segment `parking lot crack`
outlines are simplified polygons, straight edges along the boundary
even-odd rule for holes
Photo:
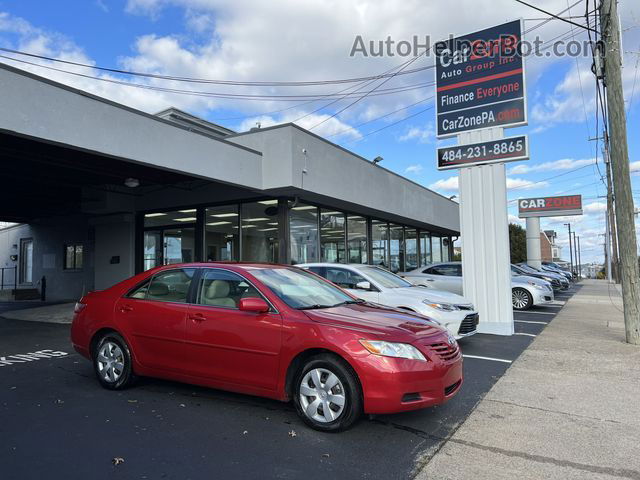
[[[491,399],[486,399],[487,401],[497,403],[519,407],[524,408],[551,413],[573,417],[600,421],[617,424],[622,424],[622,422],[610,419],[589,416],[587,415],[582,415],[560,411],[525,405],[520,404],[513,402]]]
[[[474,442],[452,438],[448,440],[453,443],[514,458],[519,458],[540,463],[548,464],[576,469],[586,472],[622,478],[627,478],[636,480],[640,480],[640,471],[630,469],[606,467],[586,464],[539,455],[532,454],[479,444]]]

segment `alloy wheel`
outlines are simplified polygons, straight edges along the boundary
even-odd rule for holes
[[[329,370],[324,368],[316,368],[307,372],[302,379],[299,390],[299,398],[302,409],[306,416],[311,419],[321,423],[327,423],[335,421],[342,415],[345,406],[346,396],[344,387],[338,376]]]
[[[122,374],[123,374],[125,366],[125,359],[123,351],[116,343],[107,340],[100,348],[97,358],[97,364],[98,370],[103,379],[110,383],[116,383]]]
[[[514,308],[519,309],[526,308],[529,302],[528,296],[526,292],[522,290],[517,290],[512,293],[512,301]]]

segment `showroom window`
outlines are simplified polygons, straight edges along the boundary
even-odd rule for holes
[[[279,258],[278,249],[279,249],[278,234],[279,223],[278,218],[278,207],[274,200],[260,201],[262,202],[245,203],[241,204],[241,230],[242,252],[241,259],[244,261],[267,262],[272,262],[277,263]]]
[[[204,256],[206,261],[227,261],[238,260],[239,248],[239,220],[238,205],[227,205],[207,208],[205,214],[205,241]]]
[[[436,236],[432,236],[432,257],[433,263],[441,262],[442,260],[441,245],[441,237]]]
[[[348,248],[347,263],[366,264],[368,261],[367,220],[365,217],[349,215],[347,218],[347,234]]]
[[[389,263],[388,260],[389,256],[388,237],[388,224],[385,222],[377,220],[372,220],[372,264],[388,268]]]
[[[404,230],[403,226],[399,225],[390,224],[389,228],[390,246],[390,252],[389,261],[390,259],[389,269],[395,273],[404,269],[405,246],[404,241]]]
[[[311,205],[298,204],[290,209],[289,216],[290,243],[291,261],[292,264],[297,264],[317,261],[318,257],[318,208]]]
[[[429,232],[420,232],[419,238],[420,242],[420,266],[430,265],[432,262],[431,238]]]
[[[145,229],[143,241],[143,265],[144,271],[160,265],[191,262],[195,261],[195,226],[197,210],[193,208],[167,212],[157,212],[144,214],[144,225]]]
[[[346,225],[344,213],[330,210],[320,210],[320,236],[321,262],[344,263],[346,259],[345,252],[345,227]]]
[[[418,252],[417,248],[418,238],[418,233],[416,229],[411,228],[407,227],[405,230],[405,263],[404,270],[409,271],[414,269],[418,267]]]
[[[67,244],[65,247],[64,270],[77,270],[83,268],[83,244]]]

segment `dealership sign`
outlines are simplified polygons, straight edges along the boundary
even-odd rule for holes
[[[563,216],[574,215],[583,215],[581,195],[571,195],[569,196],[561,196],[543,197],[523,199],[518,199],[519,213],[519,218],[536,217]]]
[[[528,138],[526,135],[518,136],[484,142],[437,148],[438,169],[441,170],[484,164],[521,160],[528,159]]]
[[[435,45],[436,67],[436,97],[437,137],[445,137],[467,131],[495,127],[506,127],[526,124],[526,101],[523,57],[519,54],[519,48],[522,38],[522,20],[517,20],[477,32],[440,42]]]

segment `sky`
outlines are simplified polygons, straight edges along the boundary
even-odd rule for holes
[[[468,33],[522,17],[529,40],[537,36],[548,45],[555,39],[586,41],[586,30],[558,20],[543,23],[545,15],[512,0],[387,1],[363,0],[273,0],[268,2],[203,0],[0,0],[0,47],[91,65],[131,71],[193,78],[253,82],[314,81],[358,78],[398,71],[404,63],[413,60],[403,71],[433,65],[433,56],[401,56],[394,50],[381,56],[351,54],[358,35],[366,44],[387,39],[423,43],[426,35],[434,42],[452,35]],[[330,84],[306,86],[243,86],[195,83],[130,76],[30,58],[31,65],[0,57],[3,62],[153,114],[171,105],[238,131],[292,121],[366,158],[384,157],[383,166],[446,196],[457,195],[457,171],[437,171],[435,158],[436,146],[454,144],[455,140],[437,140],[434,133],[434,69],[425,69],[369,83]],[[581,236],[582,262],[603,262],[605,188],[603,183],[602,142],[588,140],[602,134],[602,121],[597,121],[595,81],[588,56],[572,57],[551,54],[525,59],[529,125],[505,130],[505,135],[529,134],[531,159],[506,164],[510,221],[524,225],[517,217],[516,199],[559,194],[583,194],[584,216],[543,218],[541,228],[557,231],[564,258],[568,260],[566,222]],[[640,5],[634,0],[621,0],[619,7],[623,30],[623,80],[627,112],[629,149],[634,197],[640,205],[640,143],[637,135],[640,125]],[[584,23],[585,1],[543,0],[531,2],[546,10],[571,17],[575,22]],[[277,95],[269,99],[218,98],[209,94]],[[316,101],[288,99],[282,95],[316,95]],[[373,92],[355,103],[353,93]],[[180,89],[203,94],[179,94],[166,89]],[[163,87],[164,92],[139,86]],[[115,81],[139,84],[136,88]],[[26,58],[4,53],[4,57]]]

